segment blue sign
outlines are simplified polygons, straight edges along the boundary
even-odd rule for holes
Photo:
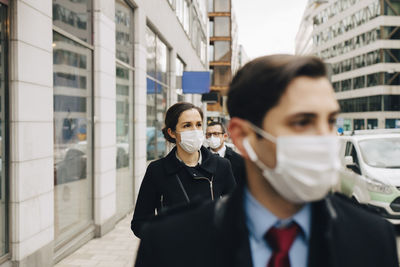
[[[162,86],[158,83],[149,78],[145,78],[147,79],[147,94],[160,94],[162,90]]]
[[[183,72],[182,81],[182,85],[183,93],[186,94],[199,94],[208,93],[210,90],[210,72],[206,71],[185,71]]]

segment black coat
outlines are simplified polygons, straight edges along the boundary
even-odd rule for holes
[[[145,228],[143,238],[140,245],[135,267],[188,267],[253,267],[243,204],[243,189],[239,186],[234,194],[230,196],[175,216],[169,217],[153,223]],[[398,267],[395,235],[392,225],[383,219],[377,216],[357,207],[342,196],[336,195],[331,195],[324,199],[312,204],[312,226],[309,246],[308,267]]]
[[[231,169],[229,161],[211,153],[210,151],[203,147],[201,148],[202,158],[202,163],[196,167],[190,168],[176,158],[176,146],[167,156],[161,159],[151,162],[147,169],[141,185],[131,225],[132,230],[136,236],[141,237],[141,230],[144,224],[153,218],[156,210],[158,215],[164,211],[181,205],[185,206],[189,203],[203,202],[213,199],[217,199],[233,191],[236,184]]]
[[[241,184],[245,182],[246,176],[246,172],[244,160],[241,155],[236,152],[231,148],[227,146],[226,147],[225,158],[229,160],[231,164],[232,167],[232,171],[235,178],[237,184]]]

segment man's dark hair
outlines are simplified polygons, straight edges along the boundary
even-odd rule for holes
[[[311,56],[303,56],[285,55],[273,55],[260,57],[251,61],[241,68],[234,77],[230,85],[228,96],[227,105],[230,117],[238,117],[247,120],[260,127],[263,119],[268,111],[279,103],[280,99],[290,82],[296,78],[301,76],[305,76],[313,78],[326,77],[327,73],[325,65],[319,58]]]
[[[168,132],[168,128],[171,128],[172,131],[175,131],[180,116],[183,112],[187,110],[194,109],[198,111],[201,117],[202,120],[203,118],[203,113],[201,109],[191,103],[185,102],[178,102],[170,107],[167,111],[165,117],[165,126],[162,130],[162,132],[166,140],[172,143],[176,143],[176,140],[169,135]]]
[[[213,121],[211,122],[207,125],[207,127],[216,126],[214,125],[219,125],[221,127],[222,133],[224,133],[225,135],[226,131],[225,127],[221,122]]]

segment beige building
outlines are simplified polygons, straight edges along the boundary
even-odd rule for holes
[[[296,38],[296,54],[312,54],[318,56],[329,64],[332,83],[342,111],[337,125],[345,130],[384,128],[400,128],[400,8],[400,2],[393,0],[336,0],[324,1],[310,0],[304,12],[303,19]]]

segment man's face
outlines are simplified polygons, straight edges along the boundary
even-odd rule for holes
[[[330,83],[327,78],[310,78],[305,76],[301,76],[293,80],[288,86],[285,92],[281,97],[277,105],[268,111],[263,120],[262,126],[263,130],[276,137],[281,136],[306,135],[335,135],[335,130],[336,118],[339,112],[339,106],[335,98],[334,92]],[[254,137],[250,141],[261,161],[271,168],[276,167],[276,148],[275,144],[267,140]]]
[[[206,130],[206,138],[208,139],[212,137],[212,136],[220,139],[220,144],[221,144],[218,148],[222,147],[224,144],[225,138],[226,140],[227,134],[225,133],[223,133],[223,131],[220,125],[215,125],[211,126],[208,126]]]

